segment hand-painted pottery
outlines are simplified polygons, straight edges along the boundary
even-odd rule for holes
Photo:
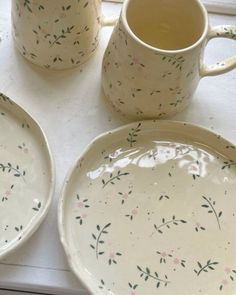
[[[117,111],[132,119],[153,118],[162,118],[173,115],[186,107],[190,101],[201,77],[222,74],[236,67],[236,56],[210,66],[205,65],[202,61],[206,44],[211,38],[222,37],[236,40],[236,26],[224,26],[210,27],[206,10],[199,0],[164,1],[160,0],[126,0],[121,13],[119,21],[114,30],[103,59],[102,76],[103,89],[105,94]]]
[[[114,19],[107,20],[101,17],[101,0],[33,0],[12,0],[12,17],[13,35],[16,46],[22,54],[30,61],[38,65],[51,69],[62,69],[74,67],[84,63],[97,48],[99,40],[99,32],[102,25],[110,25],[115,23]]]
[[[223,295],[236,293],[236,258],[235,254],[236,242],[235,230],[236,218],[236,151],[235,146],[214,133],[193,125],[179,122],[157,120],[135,123],[105,134],[99,137],[92,142],[77,162],[66,179],[59,205],[59,226],[61,238],[71,269],[94,295],[138,295],[159,293],[164,295],[177,294],[185,295],[194,294]]]
[[[15,103],[3,94],[0,94],[0,176],[1,180],[0,189],[0,259],[9,254],[28,239],[38,227],[46,215],[50,205],[54,188],[55,177],[54,172],[54,166],[46,138],[38,124],[24,111]]]

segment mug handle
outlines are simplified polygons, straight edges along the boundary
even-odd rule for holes
[[[229,58],[216,64],[210,65],[202,64],[200,68],[200,75],[201,77],[210,76],[214,76],[222,74],[232,70],[236,67],[236,55],[234,56]],[[209,36],[208,34],[208,39],[210,40],[214,38],[226,38],[236,40],[236,26],[230,25],[222,25],[220,26],[216,26],[210,29]]]

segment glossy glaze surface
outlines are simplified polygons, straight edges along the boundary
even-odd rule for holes
[[[234,254],[236,243],[234,232],[236,217],[235,204],[236,154],[234,146],[219,136],[208,131],[186,123],[162,121],[147,121],[129,125],[100,137],[93,142],[79,160],[66,181],[59,207],[59,224],[61,239],[66,251],[70,265],[77,276],[86,284],[93,294],[153,294],[159,291],[163,294],[179,293],[184,294],[230,294],[235,291],[236,261]]]

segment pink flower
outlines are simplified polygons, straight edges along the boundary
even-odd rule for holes
[[[110,252],[110,256],[109,254],[110,259],[114,259],[115,258],[115,254],[112,252]]]
[[[198,169],[198,167],[194,166],[192,166],[192,170],[195,171],[199,170]]]
[[[84,212],[82,215],[82,218],[86,218],[87,216],[86,212],[85,214]]]
[[[201,225],[198,221],[196,224],[196,227],[200,227]]]
[[[124,193],[123,196],[124,199],[128,199],[129,195],[128,193]]]
[[[140,62],[138,58],[137,57],[133,57],[133,62],[136,64],[140,64]]]
[[[132,295],[136,295],[134,291],[133,291],[129,294]]]
[[[28,148],[24,148],[24,153],[28,154],[27,153],[29,152]]]
[[[133,209],[131,213],[133,214],[131,215],[137,215],[138,214],[138,210],[137,209]]]
[[[161,256],[164,257],[168,256],[167,255],[166,252],[161,252]]]
[[[175,263],[173,264],[177,264],[176,265],[180,263],[180,260],[177,258],[175,258],[173,262]]]
[[[11,191],[7,190],[5,193],[6,197],[7,196],[11,195]]]
[[[223,285],[227,285],[228,283],[229,282],[225,279],[223,279],[222,282]]]
[[[83,208],[84,206],[83,202],[78,202],[77,205],[78,208]]]
[[[226,266],[225,271],[228,275],[231,271],[231,268],[227,267]]]

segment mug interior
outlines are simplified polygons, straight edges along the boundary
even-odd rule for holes
[[[130,0],[127,7],[126,16],[128,25],[133,33],[143,42],[156,48],[167,50],[178,50],[186,48],[196,43],[202,37],[206,23],[204,12],[204,10],[198,1],[194,0]]]

